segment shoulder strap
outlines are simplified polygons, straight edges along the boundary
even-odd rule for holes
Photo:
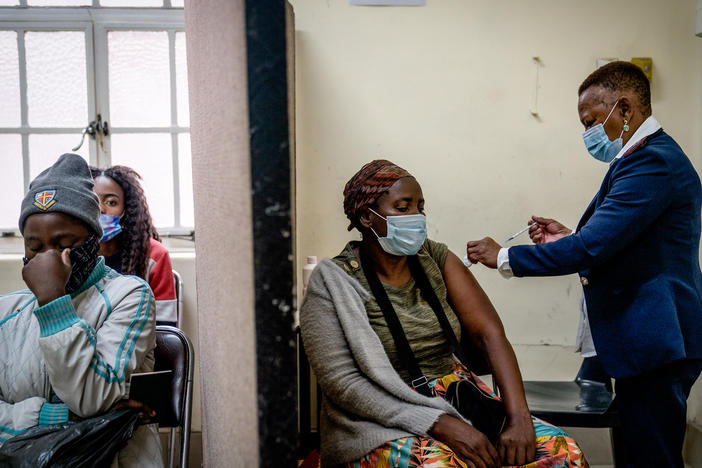
[[[429,304],[436,315],[443,332],[453,349],[455,356],[466,366],[468,366],[468,362],[461,346],[453,330],[441,304],[426,274],[419,261],[418,256],[408,256],[408,262],[411,273],[424,298]]]
[[[453,349],[455,355],[459,360],[468,370],[468,374],[474,385],[478,385],[470,369],[469,363],[462,346],[460,345],[441,304],[423,268],[420,263],[417,255],[412,256],[408,256],[408,262],[411,273],[424,298],[431,306],[442,328],[443,332]]]
[[[411,387],[415,389],[420,393],[426,396],[432,396],[427,385],[427,380],[422,372],[412,351],[401,324],[384,288],[381,283],[362,245],[359,248],[360,258],[363,271],[370,286],[372,293],[379,305],[382,311],[391,333],[400,359],[410,374],[411,383]]]

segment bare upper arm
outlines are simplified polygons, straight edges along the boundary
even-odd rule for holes
[[[448,298],[464,328],[470,333],[474,340],[481,341],[493,333],[504,335],[503,325],[493,305],[471,272],[455,254],[449,251],[444,266],[443,274],[447,289]]]

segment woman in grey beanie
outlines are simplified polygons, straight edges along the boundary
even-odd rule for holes
[[[93,192],[93,181],[86,161],[76,154],[64,154],[32,182],[22,203],[19,226],[24,238],[25,253],[22,277],[28,289],[0,297],[0,440],[0,444],[32,427],[66,422],[70,417],[89,418],[121,406],[139,407],[148,419],[155,414],[138,402],[124,401],[127,396],[126,383],[132,373],[153,371],[155,339],[153,294],[141,279],[117,274],[104,265],[104,259],[98,256],[98,240],[102,233],[97,196]],[[124,448],[114,455],[112,466],[163,467],[156,425],[140,425]]]
[[[29,189],[22,202],[19,224],[20,231],[24,236],[25,226],[30,216],[58,213],[69,215],[73,222],[82,225],[90,234],[78,244],[70,245],[71,249],[65,254],[70,257],[71,265],[70,275],[65,284],[65,292],[71,293],[81,286],[93,270],[97,261],[99,245],[98,241],[102,234],[102,229],[99,222],[99,205],[97,197],[93,191],[93,180],[85,160],[77,155],[68,153],[61,156],[54,165],[41,172],[30,184]],[[25,237],[25,244],[33,239]],[[65,242],[61,246],[70,247]]]

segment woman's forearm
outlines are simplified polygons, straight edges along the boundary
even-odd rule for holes
[[[484,337],[478,345],[487,357],[507,412],[509,417],[529,417],[529,412],[524,392],[522,378],[513,349],[503,333],[492,333]]]

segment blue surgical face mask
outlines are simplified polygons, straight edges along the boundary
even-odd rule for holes
[[[105,214],[100,214],[100,223],[103,230],[103,235],[99,242],[106,242],[112,239],[116,236],[122,232],[122,228],[120,224],[120,220],[121,216]]]
[[[596,125],[587,130],[582,134],[585,145],[588,151],[595,159],[608,163],[612,161],[621,150],[623,146],[623,142],[622,137],[624,130],[616,140],[610,141],[604,129],[604,125],[612,114],[618,103],[618,99],[604,122]]]
[[[380,237],[371,227],[371,229],[376,236],[382,249],[386,252],[393,255],[400,256],[415,255],[419,250],[427,238],[426,217],[420,214],[412,215],[391,216],[385,217],[370,209],[373,213],[382,218],[386,221],[387,229],[386,237]]]

